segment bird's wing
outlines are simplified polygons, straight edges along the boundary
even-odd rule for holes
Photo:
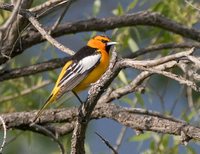
[[[88,56],[84,58],[79,61],[72,61],[70,65],[67,67],[66,68],[64,67],[60,74],[60,75],[53,91],[52,93],[54,93],[54,90],[58,92],[56,97],[57,97],[56,99],[62,96],[65,92],[70,91],[80,83],[88,74],[91,70],[93,70],[100,61],[101,57],[101,54],[97,53],[94,54],[89,56]]]

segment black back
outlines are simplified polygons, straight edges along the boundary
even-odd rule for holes
[[[89,56],[93,54],[94,54],[97,49],[96,48],[92,48],[88,46],[85,46],[83,47],[75,53],[75,54],[72,58],[72,60],[79,61],[85,57]]]

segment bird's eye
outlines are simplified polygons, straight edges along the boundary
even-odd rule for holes
[[[101,40],[101,42],[105,43],[109,42],[106,40]]]

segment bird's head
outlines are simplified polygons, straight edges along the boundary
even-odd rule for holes
[[[101,35],[96,35],[98,36],[95,36],[88,41],[87,45],[90,47],[99,49],[104,50],[105,50],[109,53],[111,46],[117,44],[117,42],[112,42],[109,37]]]

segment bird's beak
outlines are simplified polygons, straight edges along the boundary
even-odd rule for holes
[[[109,42],[105,45],[108,46],[110,46],[118,44],[117,42]]]

